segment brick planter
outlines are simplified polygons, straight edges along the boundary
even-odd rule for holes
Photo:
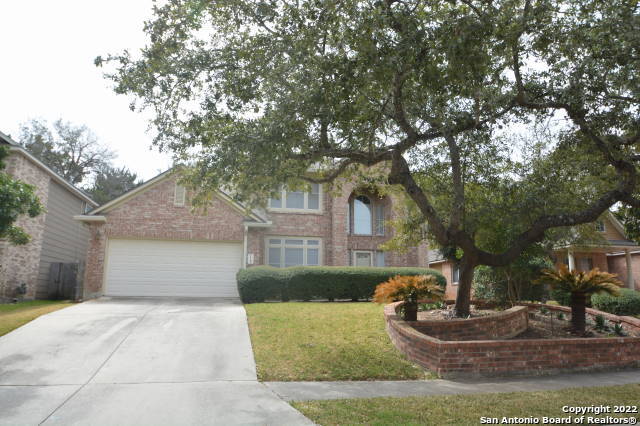
[[[395,313],[400,301],[386,306],[384,312],[388,333],[394,345],[412,361],[445,377],[491,375],[536,374],[575,371],[640,367],[640,337],[503,340],[518,333],[512,328],[521,329],[523,314],[525,323],[529,311],[539,306],[521,306],[487,317],[441,321],[427,321],[405,322]],[[606,314],[610,321],[624,323],[626,329],[635,328],[640,331],[640,320]],[[469,330],[480,330],[474,336]]]

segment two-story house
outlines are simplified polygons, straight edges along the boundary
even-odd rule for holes
[[[206,211],[191,208],[187,190],[179,184],[176,173],[168,171],[85,215],[78,215],[76,219],[87,224],[91,233],[85,279],[85,295],[140,296],[200,296],[237,297],[235,275],[240,268],[261,265],[284,267],[303,265],[366,266],[427,266],[428,250],[425,246],[411,248],[402,253],[381,250],[379,246],[393,236],[388,224],[400,210],[399,203],[390,196],[381,197],[351,184],[344,184],[338,194],[330,193],[321,185],[312,185],[309,192],[281,190],[280,196],[269,200],[266,210],[248,211],[222,190],[216,193]]]

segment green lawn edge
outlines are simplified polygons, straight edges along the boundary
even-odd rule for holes
[[[12,331],[45,314],[59,310],[74,304],[71,302],[65,301],[35,300],[33,301],[26,301],[13,304],[0,304],[0,336],[5,335]]]
[[[481,418],[496,418],[501,422],[503,417],[512,418],[538,418],[543,425],[542,417],[565,418],[570,416],[574,418],[580,415],[563,412],[562,407],[567,406],[571,407],[606,406],[610,407],[626,405],[639,407],[640,384],[613,386],[585,388],[573,388],[556,391],[548,391],[430,396],[424,397],[384,398],[331,400],[319,401],[292,402],[291,405],[319,425],[353,425],[358,424],[379,425],[475,425],[492,423],[482,422]],[[638,418],[638,413],[628,414],[603,413],[599,415],[584,414],[602,420],[605,416]],[[584,424],[591,424],[585,416]]]
[[[426,371],[407,360],[392,344],[386,332],[382,305],[365,302],[285,302],[245,304],[259,381],[326,381],[359,380],[410,380],[436,378],[434,374]]]

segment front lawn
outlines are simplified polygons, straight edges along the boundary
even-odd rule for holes
[[[37,300],[35,301],[28,301],[11,304],[0,304],[0,336],[4,335],[42,315],[70,306],[73,303],[66,301],[59,301]]]
[[[365,302],[355,303],[289,302],[285,303],[261,303],[245,305],[248,316],[251,337],[259,379],[263,381],[319,381],[342,380],[402,380],[432,378],[432,374],[428,373],[404,359],[391,342],[386,332],[382,306]]]
[[[626,405],[637,406],[640,393],[640,384],[618,386],[587,388],[575,388],[558,391],[525,392],[422,397],[357,399],[322,401],[296,402],[291,404],[316,423],[322,425],[355,424],[382,425],[394,424],[411,425],[478,425],[481,417],[495,417],[500,421],[504,417],[538,417],[542,425],[542,417],[559,417],[564,418],[571,415],[562,411],[562,406],[585,407],[593,405],[616,406]],[[638,414],[586,414],[596,418],[603,418],[608,415],[618,417],[633,417],[637,418]],[[586,418],[584,424],[590,424]]]

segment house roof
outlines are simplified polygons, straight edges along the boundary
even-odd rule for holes
[[[50,175],[52,179],[61,185],[70,192],[89,204],[94,207],[98,205],[97,203],[81,190],[73,185],[38,159],[16,142],[9,136],[1,132],[0,133],[0,142],[4,145],[9,145],[10,152],[15,152],[19,153],[28,159]]]
[[[173,167],[152,178],[140,185],[124,193],[112,200],[98,207],[83,217],[97,216],[99,213],[103,213],[123,203],[159,183],[171,177],[176,170],[176,167]],[[229,203],[237,209],[243,212],[249,211],[243,204],[233,199],[233,197],[223,190],[218,189],[215,194],[220,198]],[[248,212],[247,223],[265,224],[269,223],[258,210],[253,209]]]

